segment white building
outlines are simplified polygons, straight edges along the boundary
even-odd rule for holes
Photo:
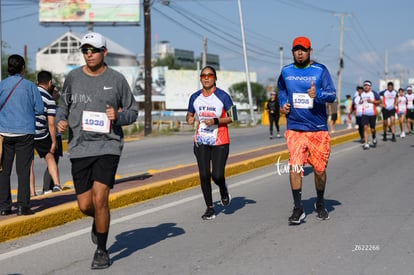
[[[69,31],[64,34],[60,37],[44,48],[38,50],[36,54],[36,71],[47,70],[51,72],[55,75],[59,75],[62,81],[67,73],[74,68],[81,66],[85,64],[83,56],[79,48],[83,34],[74,33]],[[108,66],[115,67],[138,67],[137,57],[136,54],[128,50],[106,37],[108,54],[105,58],[105,62]]]

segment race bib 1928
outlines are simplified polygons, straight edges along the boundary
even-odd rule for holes
[[[98,112],[87,111],[83,111],[82,120],[82,129],[85,131],[97,132],[102,133],[109,133],[110,131],[110,122],[108,118],[107,117],[106,113]]]

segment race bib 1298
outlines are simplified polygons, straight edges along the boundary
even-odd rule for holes
[[[310,97],[307,93],[293,93],[293,106],[294,108],[307,109],[312,109],[314,104],[314,99]]]
[[[102,133],[109,133],[110,131],[110,122],[108,118],[107,117],[106,113],[98,112],[87,111],[83,111],[82,120],[82,129],[85,131],[97,132]]]

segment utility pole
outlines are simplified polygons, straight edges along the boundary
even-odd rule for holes
[[[280,73],[281,73],[283,66],[283,46],[281,46],[279,47],[280,57]]]
[[[388,81],[388,51],[386,48],[385,53],[385,81]]]
[[[144,0],[144,17],[145,39],[145,45],[144,49],[145,55],[144,59],[145,83],[145,116],[144,135],[146,136],[151,134],[152,130],[152,117],[151,113],[152,109],[152,93],[151,60],[151,28],[150,5],[150,0]]]
[[[250,110],[252,125],[256,125],[253,106],[252,93],[251,88],[249,71],[248,67],[247,54],[245,39],[243,22],[242,11],[240,0],[238,0],[239,15],[240,19],[241,34],[242,38],[242,42],[244,58],[246,76],[246,80],[248,93],[249,104],[250,106]]]
[[[342,74],[342,70],[344,66],[343,61],[343,43],[344,23],[344,19],[345,15],[349,16],[347,15],[349,14],[343,13],[340,14],[341,18],[341,25],[340,36],[339,55],[339,60],[338,79],[337,88],[338,108],[340,113],[341,101],[341,88]]]
[[[202,68],[204,68],[207,64],[207,39],[208,38],[204,37],[203,42],[203,48],[202,63]]]

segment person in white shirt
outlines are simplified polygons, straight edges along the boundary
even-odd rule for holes
[[[413,134],[413,130],[414,114],[414,95],[412,91],[412,86],[408,86],[407,88],[407,92],[406,96],[407,100],[407,111],[406,115],[407,121],[407,125],[408,133],[409,135]]]

